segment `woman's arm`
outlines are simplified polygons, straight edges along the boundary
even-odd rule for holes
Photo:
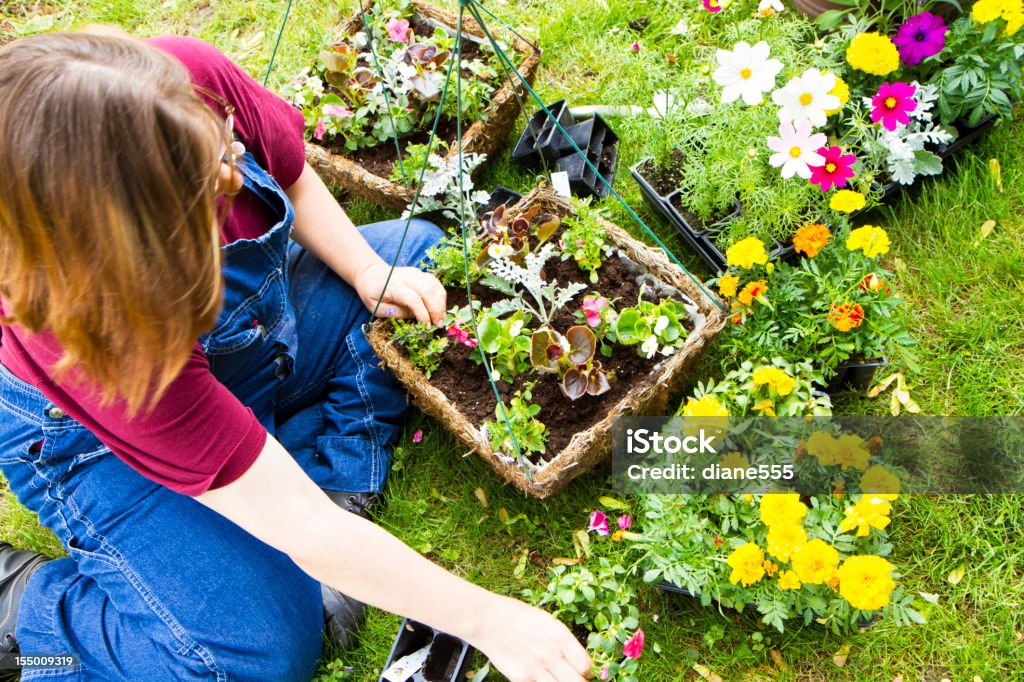
[[[388,277],[391,266],[378,256],[363,238],[314,170],[307,162],[298,180],[285,191],[295,208],[296,217],[292,235],[295,241],[315,255],[355,289],[366,307],[373,310]],[[438,324],[444,316],[446,305],[446,293],[437,278],[410,267],[397,268],[392,275],[382,302],[381,311],[395,307],[400,317],[414,317],[420,321]]]
[[[590,671],[589,657],[567,628],[548,614],[516,600],[497,595],[454,576],[419,555],[384,530],[332,503],[272,436],[250,470],[229,485],[200,495],[195,499],[229,519],[259,539],[289,555],[310,576],[361,601],[420,621],[463,639],[478,647],[512,682],[579,682]]]

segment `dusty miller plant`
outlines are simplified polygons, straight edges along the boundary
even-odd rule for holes
[[[474,191],[472,172],[486,160],[486,154],[467,153],[462,155],[461,178],[460,183],[460,166],[458,156],[447,160],[435,154],[429,155],[418,200],[414,206],[408,206],[402,216],[403,219],[424,213],[440,212],[445,218],[459,223],[476,224],[476,211],[478,207],[486,204],[490,197],[489,193],[478,190]]]
[[[545,263],[556,255],[557,251],[553,244],[546,244],[537,252],[526,255],[522,266],[507,258],[499,258],[488,263],[489,272],[481,281],[486,285],[513,298],[544,324],[550,325],[555,314],[580,292],[588,287],[583,283],[571,283],[565,287],[557,287],[557,279],[547,283],[541,275]]]

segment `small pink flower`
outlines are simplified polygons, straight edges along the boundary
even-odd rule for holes
[[[418,444],[422,442],[424,433],[422,429],[417,429],[414,433],[412,437],[412,441],[414,444]]]
[[[633,53],[636,53],[640,51],[640,46],[639,42],[636,42],[632,43],[631,48],[630,48]]]
[[[596,531],[599,535],[604,536],[609,535],[609,528],[606,514],[599,510],[594,510],[589,517],[589,522],[588,531]]]
[[[322,141],[326,130],[326,126],[324,120],[321,118],[317,120],[313,136],[317,141]]]
[[[706,10],[713,13],[717,13],[722,11],[723,7],[719,0],[702,0],[703,5]]]
[[[335,118],[350,118],[354,116],[354,112],[347,108],[341,105],[327,105],[323,107],[323,114]]]
[[[471,338],[469,332],[458,325],[458,323],[453,323],[447,330],[448,335],[455,338],[457,342],[470,348],[475,347],[478,343],[476,339]]]
[[[620,515],[617,519],[617,523],[618,527],[622,530],[628,530],[631,526],[633,519],[632,515]]]
[[[411,28],[408,19],[396,19],[392,18],[386,23],[385,27],[388,32],[390,38],[393,42],[404,43],[408,43],[411,33]]]
[[[893,83],[885,82],[872,99],[873,108],[871,114],[872,122],[881,122],[888,131],[895,131],[900,124],[907,125],[910,121],[909,113],[917,109],[917,102],[913,99],[916,92],[915,86],[906,83],[898,82]]]
[[[628,658],[633,659],[637,659],[641,656],[644,646],[644,634],[642,628],[638,628],[635,634],[624,643],[623,650],[623,655]]]
[[[608,680],[610,675],[610,671],[609,666],[606,665],[600,672],[599,679],[603,681]]]
[[[602,297],[598,297],[594,298],[588,297],[584,301],[580,309],[586,315],[587,324],[591,327],[595,327],[599,326],[602,320],[600,314],[608,308],[608,302],[606,298]]]

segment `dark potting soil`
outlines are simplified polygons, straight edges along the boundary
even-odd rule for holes
[[[591,427],[607,416],[608,412],[625,396],[638,380],[650,373],[654,365],[666,359],[659,355],[649,360],[638,355],[638,346],[612,345],[612,357],[598,356],[604,369],[614,371],[615,378],[609,391],[599,396],[585,396],[572,402],[562,392],[556,375],[531,375],[518,377],[514,383],[497,382],[499,393],[506,403],[525,382],[537,380],[532,392],[533,403],[541,407],[538,418],[548,429],[547,453],[550,458],[563,450],[575,434]],[[443,356],[440,366],[431,376],[430,383],[442,391],[456,407],[475,425],[480,426],[486,421],[496,421],[494,393],[481,365],[471,360],[474,350],[453,342]],[[599,271],[599,282],[581,293],[555,316],[553,327],[563,333],[577,322],[573,315],[587,294],[595,290],[619,307],[628,307],[636,304],[640,289],[633,274],[615,257],[608,259]],[[555,279],[561,285],[575,281],[587,281],[588,275],[572,261],[551,260],[544,273],[548,281]],[[473,289],[474,297],[487,307],[505,296],[477,283]],[[465,289],[448,289],[448,308],[465,305],[467,300]],[[686,321],[687,332],[694,326]]]
[[[390,178],[398,158],[394,142],[391,138],[373,146],[359,149],[354,151],[346,149],[344,139],[339,138],[328,142],[310,141],[325,148],[333,154],[345,157],[358,164],[372,174],[386,179]],[[425,144],[429,139],[436,109],[432,109],[428,114],[424,123],[428,128],[399,138],[399,145],[404,159],[409,145]],[[450,148],[456,142],[456,120],[443,115],[438,123],[437,140],[446,142]],[[462,45],[462,59],[466,61],[483,58],[485,52],[478,43],[464,38]],[[412,27],[415,35],[428,38],[434,34],[434,27],[425,22],[414,20]],[[335,87],[325,83],[326,92],[341,95]],[[474,75],[467,70],[462,69],[462,78],[476,79]],[[463,120],[463,134],[472,122]],[[359,52],[369,54],[369,46],[364,46]],[[500,87],[502,81],[498,78],[495,89]],[[379,49],[377,58],[384,59]],[[455,95],[453,89],[446,97]],[[433,153],[437,153],[436,142]]]
[[[726,211],[714,216],[710,220],[705,221],[697,215],[682,206],[681,194],[676,194],[669,199],[671,204],[694,230],[699,232],[711,229],[716,232],[720,229],[718,225],[731,214],[732,210]]]
[[[667,164],[657,165],[653,159],[644,164],[639,170],[644,177],[659,194],[664,197],[678,189],[682,181],[682,174],[683,156],[681,151],[673,148]]]

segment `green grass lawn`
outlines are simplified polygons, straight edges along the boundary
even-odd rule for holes
[[[924,603],[925,625],[897,629],[884,622],[844,639],[829,634],[817,625],[780,634],[759,624],[757,617],[701,607],[697,601],[641,587],[641,624],[663,653],[645,652],[641,675],[644,680],[698,680],[695,662],[727,680],[986,680],[1024,680],[1024,513],[1018,496],[907,498],[896,504],[893,515],[894,560],[909,590],[935,596]],[[888,256],[907,302],[900,315],[919,343],[908,355],[891,358],[894,368],[906,372],[911,391],[926,415],[1019,415],[1024,409],[1024,182],[1024,117],[1018,115],[958,158],[939,179],[929,181],[871,217],[891,234],[895,246]],[[608,488],[607,471],[581,478],[555,498],[540,502],[503,487],[490,468],[464,450],[435,423],[417,414],[409,425],[427,433],[422,445],[405,440],[397,453],[383,525],[412,546],[454,572],[497,591],[513,595],[547,583],[546,562],[573,554],[571,536]],[[567,96],[573,105],[638,103],[663,86],[645,77],[665,52],[687,50],[685,40],[650,46],[643,37],[638,56],[627,49],[635,37],[625,26],[630,19],[650,15],[652,35],[676,23],[680,11],[676,3],[647,0],[598,0],[591,2],[492,0],[487,7],[526,34],[539,39],[545,53],[536,89],[547,102]],[[0,42],[27,32],[102,22],[115,23],[141,35],[187,32],[212,42],[262,80],[286,2],[276,1],[122,0],[35,3],[16,0],[0,6]],[[354,11],[354,2],[297,1],[269,80],[278,85],[311,60],[336,21]],[[622,138],[617,190],[699,277],[711,276],[644,206],[627,168],[646,154],[647,123],[618,119],[611,121]],[[398,617],[374,611],[356,649],[338,658],[360,680],[376,679],[398,626]],[[9,496],[0,512],[0,537],[22,546],[58,554],[56,540]],[[487,168],[478,185],[527,189],[532,178],[510,168],[506,151]],[[884,413],[889,401],[844,395],[837,401],[836,412]],[[389,215],[379,208],[342,199],[358,222]],[[715,376],[717,363],[712,353],[699,369],[698,376]],[[993,157],[1001,163],[1002,189],[998,187],[988,165]],[[624,209],[610,206],[618,223],[631,227]],[[832,657],[846,644],[851,651],[840,668]],[[997,227],[982,239],[981,225],[991,218]],[[487,508],[473,492],[479,487],[487,494]]]

